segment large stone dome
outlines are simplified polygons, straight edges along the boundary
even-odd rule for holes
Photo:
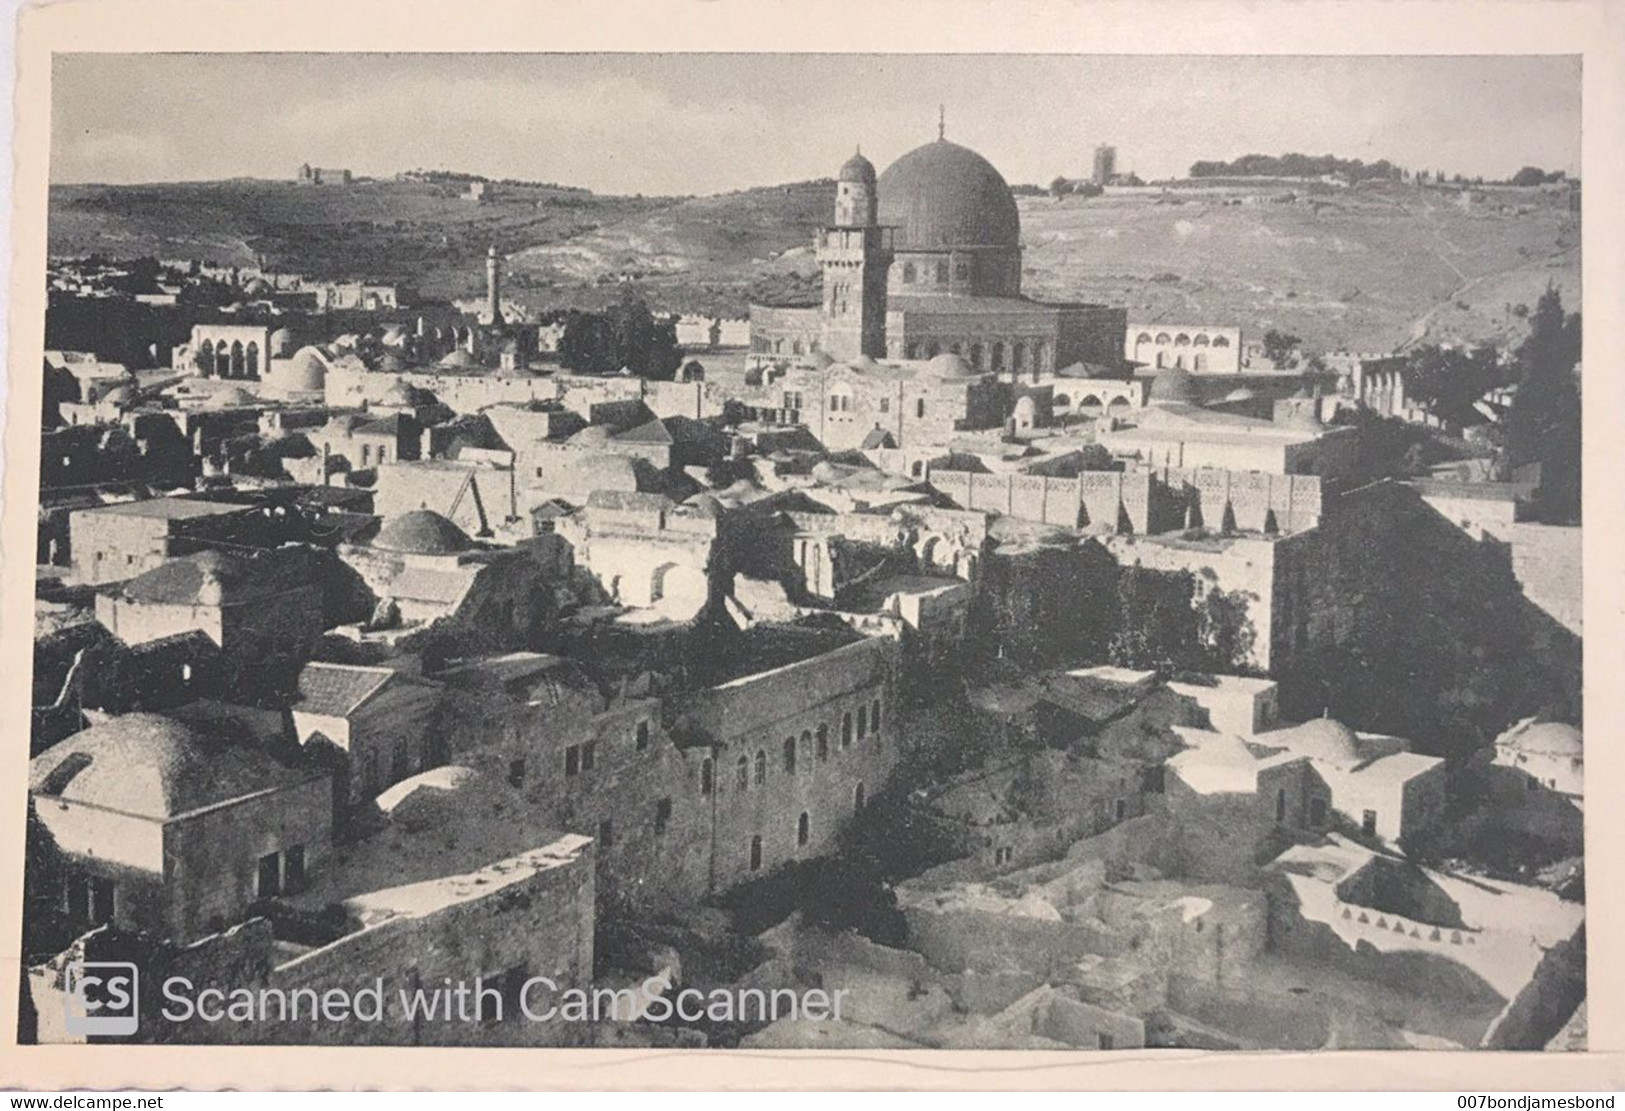
[[[878,179],[879,223],[895,227],[895,245],[898,250],[932,250],[950,247],[1019,247],[1020,217],[1007,182],[993,165],[971,149],[940,139],[909,152],[892,164]]]
[[[406,512],[390,518],[385,522],[372,543],[372,547],[403,554],[434,555],[451,555],[469,550],[474,546],[467,534],[446,517],[431,510],[421,509]]]

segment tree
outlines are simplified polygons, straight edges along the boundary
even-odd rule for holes
[[[1541,184],[1548,179],[1546,173],[1541,168],[1533,166],[1523,166],[1510,180],[1511,184],[1517,186],[1532,186]]]
[[[1052,180],[1049,186],[1049,190],[1053,197],[1058,199],[1070,191],[1068,180],[1063,176],[1058,176]]]
[[[1581,508],[1581,395],[1576,370],[1581,355],[1581,316],[1565,313],[1555,284],[1548,286],[1530,317],[1530,332],[1515,354],[1513,371],[1518,391],[1499,431],[1505,466],[1508,470],[1531,463],[1540,464],[1540,484],[1532,509],[1539,518],[1556,523],[1579,523]]]
[[[1279,367],[1288,364],[1296,351],[1302,344],[1301,338],[1286,332],[1271,329],[1266,332],[1263,343],[1266,357]]]
[[[1447,419],[1457,419],[1488,391],[1501,384],[1502,375],[1497,353],[1493,347],[1482,346],[1470,352],[1430,345],[1412,350],[1407,356],[1403,373],[1406,393],[1412,399],[1420,402],[1432,412]]]

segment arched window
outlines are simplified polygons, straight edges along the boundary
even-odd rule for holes
[[[991,363],[993,371],[1000,371],[1004,369],[1004,360],[1005,350],[1003,342],[993,342],[991,349]]]
[[[1230,346],[1230,342],[1227,337],[1222,335],[1214,337],[1211,345],[1216,348],[1226,348]]]
[[[1196,371],[1204,371],[1208,369],[1208,359],[1206,354],[1198,352],[1193,357],[1193,369]]]
[[[215,372],[217,377],[225,378],[230,377],[231,367],[230,349],[223,341],[215,348]]]
[[[230,360],[231,370],[234,377],[243,377],[245,373],[245,353],[241,341],[234,341],[231,346],[230,353]]]
[[[842,749],[848,748],[851,743],[853,735],[853,720],[851,712],[848,712],[843,715],[842,724],[841,745]]]
[[[1012,345],[1011,369],[1020,372],[1025,366],[1025,347],[1023,343],[1018,342]]]
[[[946,285],[949,281],[949,266],[947,260],[941,260],[936,265],[936,282],[940,285]]]
[[[881,700],[877,697],[872,701],[870,715],[870,727],[872,731],[878,733],[881,727]]]
[[[858,710],[857,719],[857,729],[856,733],[857,739],[862,740],[868,734],[868,715],[866,706],[860,706]]]
[[[710,795],[714,788],[714,767],[713,760],[708,757],[702,761],[700,775],[700,787],[702,795]]]
[[[750,844],[750,861],[749,866],[751,871],[757,871],[762,867],[763,853],[762,839],[760,835],[752,836]]]
[[[983,363],[983,346],[979,343],[971,343],[969,350],[969,360],[972,367],[978,370],[982,369]]]
[[[916,417],[923,419],[926,414],[926,402],[923,397],[917,400],[916,407]]]
[[[1179,333],[1175,338],[1174,342],[1175,346],[1189,346],[1191,342],[1190,336],[1185,333]]]
[[[911,284],[917,280],[917,273],[915,265],[911,262],[905,264],[903,268],[903,282]]]
[[[1155,343],[1159,345],[1166,345],[1172,342],[1171,336],[1167,333],[1159,333],[1155,339]]]
[[[860,782],[856,785],[854,792],[854,812],[860,811],[864,808],[866,800],[864,783]]]
[[[797,845],[804,848],[810,841],[810,814],[804,811],[799,815],[797,827]]]
[[[911,466],[911,473],[912,477],[919,478],[923,476],[924,461],[920,460],[915,460]]]
[[[258,344],[250,341],[245,350],[245,368],[248,376],[256,378],[259,374],[259,349]]]
[[[755,756],[754,767],[755,765],[755,783],[759,786],[765,784],[767,771],[767,758],[764,750],[758,750]]]
[[[1070,407],[1070,397],[1063,393],[1054,395],[1053,402],[1053,408],[1063,410]]]
[[[742,792],[748,789],[750,773],[748,756],[741,754],[738,758],[736,766],[736,783],[738,790]]]
[[[792,354],[796,355],[800,355],[804,354],[804,346],[801,340],[797,339],[792,344]]]
[[[783,758],[784,770],[787,775],[794,775],[796,770],[796,761],[797,755],[796,740],[793,736],[785,739],[783,749]]]
[[[919,343],[909,343],[906,348],[906,357],[910,359],[917,359],[922,355]]]
[[[1151,343],[1152,341],[1152,336],[1146,332],[1142,332],[1136,337],[1136,345]]]
[[[1287,793],[1284,788],[1278,790],[1276,798],[1275,817],[1275,821],[1279,823],[1285,821],[1287,808]]]
[[[816,742],[816,755],[818,760],[822,761],[827,760],[829,754],[828,731],[827,724],[822,723],[817,727]]]
[[[1193,342],[1194,346],[1204,347],[1209,346],[1209,337],[1204,333],[1198,333],[1194,338]]]

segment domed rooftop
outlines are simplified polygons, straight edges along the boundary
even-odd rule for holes
[[[166,562],[128,581],[123,588],[123,594],[132,600],[168,604],[195,604],[216,606],[258,596],[268,592],[266,579],[242,557],[211,549]]]
[[[166,819],[193,812],[292,782],[300,777],[257,750],[232,744],[220,737],[159,714],[129,712],[66,738],[29,762],[30,789],[36,793],[155,819]]]
[[[1195,382],[1190,372],[1180,368],[1170,368],[1163,370],[1156,375],[1150,388],[1148,402],[1154,404],[1185,404],[1194,405],[1199,402]]]
[[[293,336],[290,330],[284,327],[273,331],[269,337],[269,357],[276,358],[286,357],[293,345]]]
[[[946,352],[933,357],[927,364],[927,371],[931,376],[945,380],[958,380],[974,378],[979,376],[960,356],[951,352]]]
[[[274,387],[284,392],[319,392],[324,390],[327,370],[327,364],[314,348],[307,347],[302,349],[286,362],[273,366],[269,378]]]
[[[497,787],[488,777],[463,765],[440,765],[398,782],[376,797],[376,806],[394,823],[409,829],[426,829],[443,825],[470,807],[478,807]]]
[[[111,403],[124,408],[135,404],[138,399],[137,391],[128,383],[121,383],[104,394],[101,399],[102,403]]]
[[[724,505],[713,493],[702,491],[685,500],[683,505],[692,509],[702,516],[708,518],[718,518],[722,516],[724,511]]]
[[[371,547],[402,554],[443,555],[454,554],[472,549],[473,544],[467,534],[445,516],[431,510],[419,509],[400,514],[389,519],[385,522],[372,542]]]
[[[878,179],[879,223],[895,227],[895,245],[897,250],[932,250],[949,246],[1018,248],[1021,226],[1016,203],[1004,178],[984,157],[969,149],[941,139],[908,152],[891,165]]]
[[[388,407],[414,407],[425,403],[424,392],[413,387],[403,380],[398,379],[379,397],[377,405]]]
[[[876,181],[876,171],[874,165],[861,152],[856,153],[843,164],[839,172],[838,180],[842,182],[863,183],[873,185]]]
[[[456,348],[442,358],[438,365],[451,368],[463,368],[475,366],[475,361],[472,355],[466,350],[462,348]]]
[[[1583,755],[1582,734],[1572,725],[1548,722],[1532,724],[1509,731],[1499,743],[1510,743],[1523,752],[1564,757],[1579,757]]]
[[[376,369],[381,372],[398,373],[406,371],[409,367],[405,360],[393,352],[388,352],[378,362]]]
[[[244,292],[251,295],[262,296],[274,292],[274,287],[262,277],[254,277],[244,287]]]
[[[608,444],[612,437],[611,433],[607,427],[600,425],[588,425],[569,436],[566,443],[572,446],[585,448],[600,447]]]
[[[1295,753],[1313,759],[1343,765],[1358,763],[1361,758],[1356,734],[1345,725],[1331,718],[1312,719],[1285,732],[1282,739]]]
[[[208,410],[220,410],[257,404],[257,398],[239,386],[229,386],[214,392],[203,404],[202,408]]]

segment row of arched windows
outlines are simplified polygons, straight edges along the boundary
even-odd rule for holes
[[[810,758],[822,763],[829,758],[831,746],[831,729],[827,723],[820,723],[815,731],[805,730],[798,736],[787,736],[783,742],[781,767],[784,774],[795,776],[799,764]],[[861,741],[871,734],[880,734],[882,719],[882,700],[877,696],[868,703],[859,705],[855,714],[849,710],[842,715],[838,742],[841,750],[849,748],[855,740]],[[769,759],[765,749],[758,749],[753,757],[742,753],[735,762],[735,786],[740,793],[766,783],[769,772]],[[714,788],[714,767],[712,759],[708,757],[701,764],[701,794],[710,794]]]
[[[1216,335],[1211,338],[1205,333],[1199,332],[1193,337],[1189,333],[1181,332],[1172,336],[1165,332],[1157,334],[1154,339],[1149,332],[1141,332],[1136,338],[1136,346],[1151,344],[1159,345],[1188,346],[1226,348],[1230,347],[1230,340],[1225,335]]]
[[[1022,341],[995,340],[987,343],[979,341],[964,341],[948,344],[947,351],[963,357],[971,368],[978,371],[997,372],[1051,369],[1052,351],[1044,340]],[[929,359],[943,353],[943,347],[936,341],[918,341],[905,346],[905,356],[910,359]]]
[[[246,346],[240,341],[234,341],[228,345],[223,339],[218,345],[206,339],[200,343],[196,358],[199,368],[220,378],[250,378],[259,376],[260,350],[258,343],[251,341]]]

